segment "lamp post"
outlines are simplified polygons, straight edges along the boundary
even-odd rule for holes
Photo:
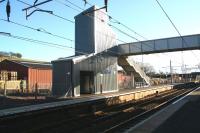
[[[69,83],[69,87],[67,91],[67,84],[66,86],[66,90],[65,97],[68,96],[69,91],[70,91],[72,87],[71,83],[72,85],[72,81],[70,79],[68,82],[68,78],[71,79],[70,77],[71,73],[69,72],[67,72],[66,75],[66,82]],[[70,94],[70,96],[71,96],[71,95]]]
[[[171,85],[173,83],[173,79],[172,68],[172,64],[170,59],[170,69],[171,81]]]

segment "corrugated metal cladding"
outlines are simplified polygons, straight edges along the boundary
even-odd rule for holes
[[[92,7],[80,14],[75,17],[75,38],[76,42],[75,45],[76,51],[76,55],[94,53],[99,53],[116,45],[116,36],[108,24],[108,20],[109,20],[108,16],[106,14],[105,9],[98,10],[94,12],[92,11],[97,9],[97,7],[95,6]],[[90,12],[90,14],[89,15],[85,15],[83,14],[88,12]]]
[[[95,51],[94,46],[95,42],[94,35],[94,21],[92,17],[93,15],[90,17],[86,15],[83,15],[83,12],[75,17],[75,41],[76,39],[75,48],[75,55],[82,55],[84,53],[94,53]],[[94,10],[95,9],[91,8],[85,11],[85,12]]]
[[[72,60],[65,60],[61,61],[54,61],[52,62],[53,66],[53,76],[52,93],[54,95],[64,95],[71,96],[72,94],[72,73],[73,75],[72,70]]]
[[[93,72],[94,74],[94,82],[90,92],[85,91],[88,93],[93,93],[97,94],[103,92],[103,93],[108,92],[118,91],[117,82],[117,59],[118,58],[107,55],[101,56],[103,55],[98,55],[89,58],[81,62],[77,63],[75,61],[74,66],[74,79],[75,77],[74,83],[74,87],[75,91],[77,94],[77,96],[79,92],[82,91],[84,92],[83,88],[81,88],[80,83],[81,77],[80,72]],[[102,87],[102,91],[101,89]]]
[[[31,92],[35,91],[36,84],[37,82],[38,88],[39,89],[51,89],[52,87],[52,69],[50,63],[49,65],[40,63],[41,62],[25,62],[30,65],[29,66],[24,65],[23,61],[20,60],[16,61],[9,60],[5,60],[0,63],[0,71],[18,72],[17,73],[17,80],[26,80],[27,84],[26,82],[27,88],[26,86],[27,91]],[[32,64],[35,67],[31,67]],[[37,66],[36,68],[36,64],[38,64]]]
[[[38,86],[38,89],[51,89],[52,83],[52,74],[51,70],[46,69],[30,68],[28,70],[28,87],[30,90],[34,90],[35,88],[36,82]]]
[[[117,45],[116,36],[115,34],[109,25],[108,26],[109,19],[108,15],[106,15],[105,9],[102,9],[94,12],[95,16],[95,18],[99,18],[98,19],[94,19],[95,23],[95,28],[94,26],[95,32],[95,53],[99,53],[112,47]]]

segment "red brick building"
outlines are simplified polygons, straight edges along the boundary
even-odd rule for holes
[[[119,69],[118,74],[118,85],[119,89],[130,89],[134,88],[134,83],[133,85],[134,81],[133,76],[131,74],[127,74],[122,70],[120,71]]]

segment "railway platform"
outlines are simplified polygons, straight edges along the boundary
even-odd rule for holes
[[[104,99],[109,99],[105,101],[108,103],[106,104],[112,104],[116,102],[126,102],[135,99],[139,99],[144,97],[148,95],[154,94],[154,93],[163,91],[168,90],[172,88],[172,85],[162,85],[164,86],[159,86],[144,88],[132,89],[122,90],[118,92],[109,93],[94,95],[82,95],[79,97],[66,98],[66,101],[64,98],[62,101],[58,101],[54,102],[44,103],[32,105],[22,106],[13,108],[1,109],[0,112],[0,117],[5,117],[11,115],[20,114],[28,112],[32,112],[40,110],[46,110],[59,107],[68,106],[79,104],[96,101]]]
[[[199,115],[200,109],[200,87],[190,93],[174,102],[168,106],[156,113],[150,117],[131,128],[126,131],[128,133],[173,133],[191,133],[189,132],[195,133],[199,133],[200,129],[199,123],[200,117],[200,113]]]

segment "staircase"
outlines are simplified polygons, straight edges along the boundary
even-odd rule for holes
[[[137,64],[132,60],[131,60],[124,56],[120,56],[122,57],[118,57],[118,65],[122,67],[124,70],[124,71],[129,72],[133,72],[135,78],[139,78],[142,82],[144,80],[148,86],[149,84],[150,86],[150,79],[140,67],[138,64]]]

